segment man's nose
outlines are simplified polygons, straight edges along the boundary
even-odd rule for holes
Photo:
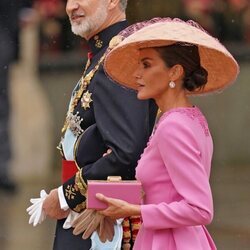
[[[72,11],[78,9],[80,5],[79,6],[79,1],[77,0],[67,0],[66,9],[67,14],[71,13]]]

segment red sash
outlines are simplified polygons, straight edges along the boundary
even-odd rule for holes
[[[62,180],[63,184],[65,182],[72,177],[78,172],[78,169],[74,161],[68,161],[63,159],[62,162]]]

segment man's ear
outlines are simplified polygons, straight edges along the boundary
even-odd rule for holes
[[[119,5],[120,1],[121,0],[107,0],[109,1],[109,5],[108,9],[111,10],[115,8]]]

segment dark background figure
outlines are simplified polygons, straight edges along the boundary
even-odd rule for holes
[[[10,69],[11,63],[15,62],[18,58],[19,54],[19,14],[22,8],[31,6],[31,1],[5,0],[1,0],[0,3],[0,189],[12,192],[16,190],[16,185],[10,177],[11,144],[9,130],[9,119],[11,110],[9,96],[9,85]]]
[[[244,0],[234,1],[236,0],[220,0],[216,1],[213,7],[211,15],[214,21],[214,28],[213,33],[219,36],[221,41],[240,42],[245,40],[244,36],[246,31],[244,29],[244,20],[245,14],[249,6],[248,2]]]

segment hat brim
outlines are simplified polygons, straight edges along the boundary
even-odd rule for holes
[[[111,78],[120,84],[129,88],[137,89],[137,85],[135,81],[134,73],[138,66],[140,49],[167,46],[179,42],[198,45],[201,64],[208,72],[208,80],[204,88],[188,93],[192,95],[203,94],[211,92],[219,92],[234,82],[239,72],[239,66],[228,50],[216,39],[205,32],[184,22],[173,22],[157,23],[153,24],[138,31],[125,39],[108,53],[105,60],[104,65],[105,70]]]

